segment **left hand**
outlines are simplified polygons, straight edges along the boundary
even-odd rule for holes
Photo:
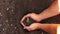
[[[34,23],[29,26],[25,26],[22,22],[22,24],[24,28],[25,29],[29,31],[30,31],[34,30],[39,29],[40,23]]]

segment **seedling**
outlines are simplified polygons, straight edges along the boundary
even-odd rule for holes
[[[29,17],[28,19],[27,17],[26,22],[29,23],[30,21]]]
[[[29,17],[27,18],[23,21],[25,25],[29,26],[30,25],[35,22],[32,18]]]

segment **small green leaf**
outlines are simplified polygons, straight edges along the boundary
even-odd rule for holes
[[[27,18],[26,22],[30,22],[29,18]]]

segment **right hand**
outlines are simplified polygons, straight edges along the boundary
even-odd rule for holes
[[[28,13],[30,14],[25,15],[20,22],[22,23],[23,22],[25,18],[29,17],[36,21],[37,22],[41,21],[40,20],[40,18],[38,14],[32,13]]]

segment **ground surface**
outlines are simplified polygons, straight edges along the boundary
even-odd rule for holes
[[[37,11],[37,10],[41,11],[43,6],[41,8],[41,10],[37,7],[37,9],[36,9],[36,7],[33,5],[34,3],[33,4],[31,4],[33,1],[36,1],[36,0],[33,0],[33,1],[31,0],[28,1],[28,0],[0,0],[0,34],[40,34],[40,33],[43,34],[44,33],[46,34],[46,32],[40,30],[32,31],[32,32],[27,32],[25,30],[23,30],[23,28],[19,22],[23,16],[27,13],[31,12],[31,11]],[[42,22],[45,22],[46,23],[46,22],[49,22],[49,23],[60,23],[60,15],[54,16],[54,17],[44,20]],[[33,7],[33,8],[30,8],[30,7]],[[33,10],[33,9],[36,9],[36,10]],[[35,2],[35,4],[37,3]],[[39,13],[39,12],[36,12]],[[28,5],[28,4],[30,4]],[[29,3],[30,2],[30,3]],[[28,6],[28,7],[27,6]],[[29,8],[29,9],[28,9]]]

